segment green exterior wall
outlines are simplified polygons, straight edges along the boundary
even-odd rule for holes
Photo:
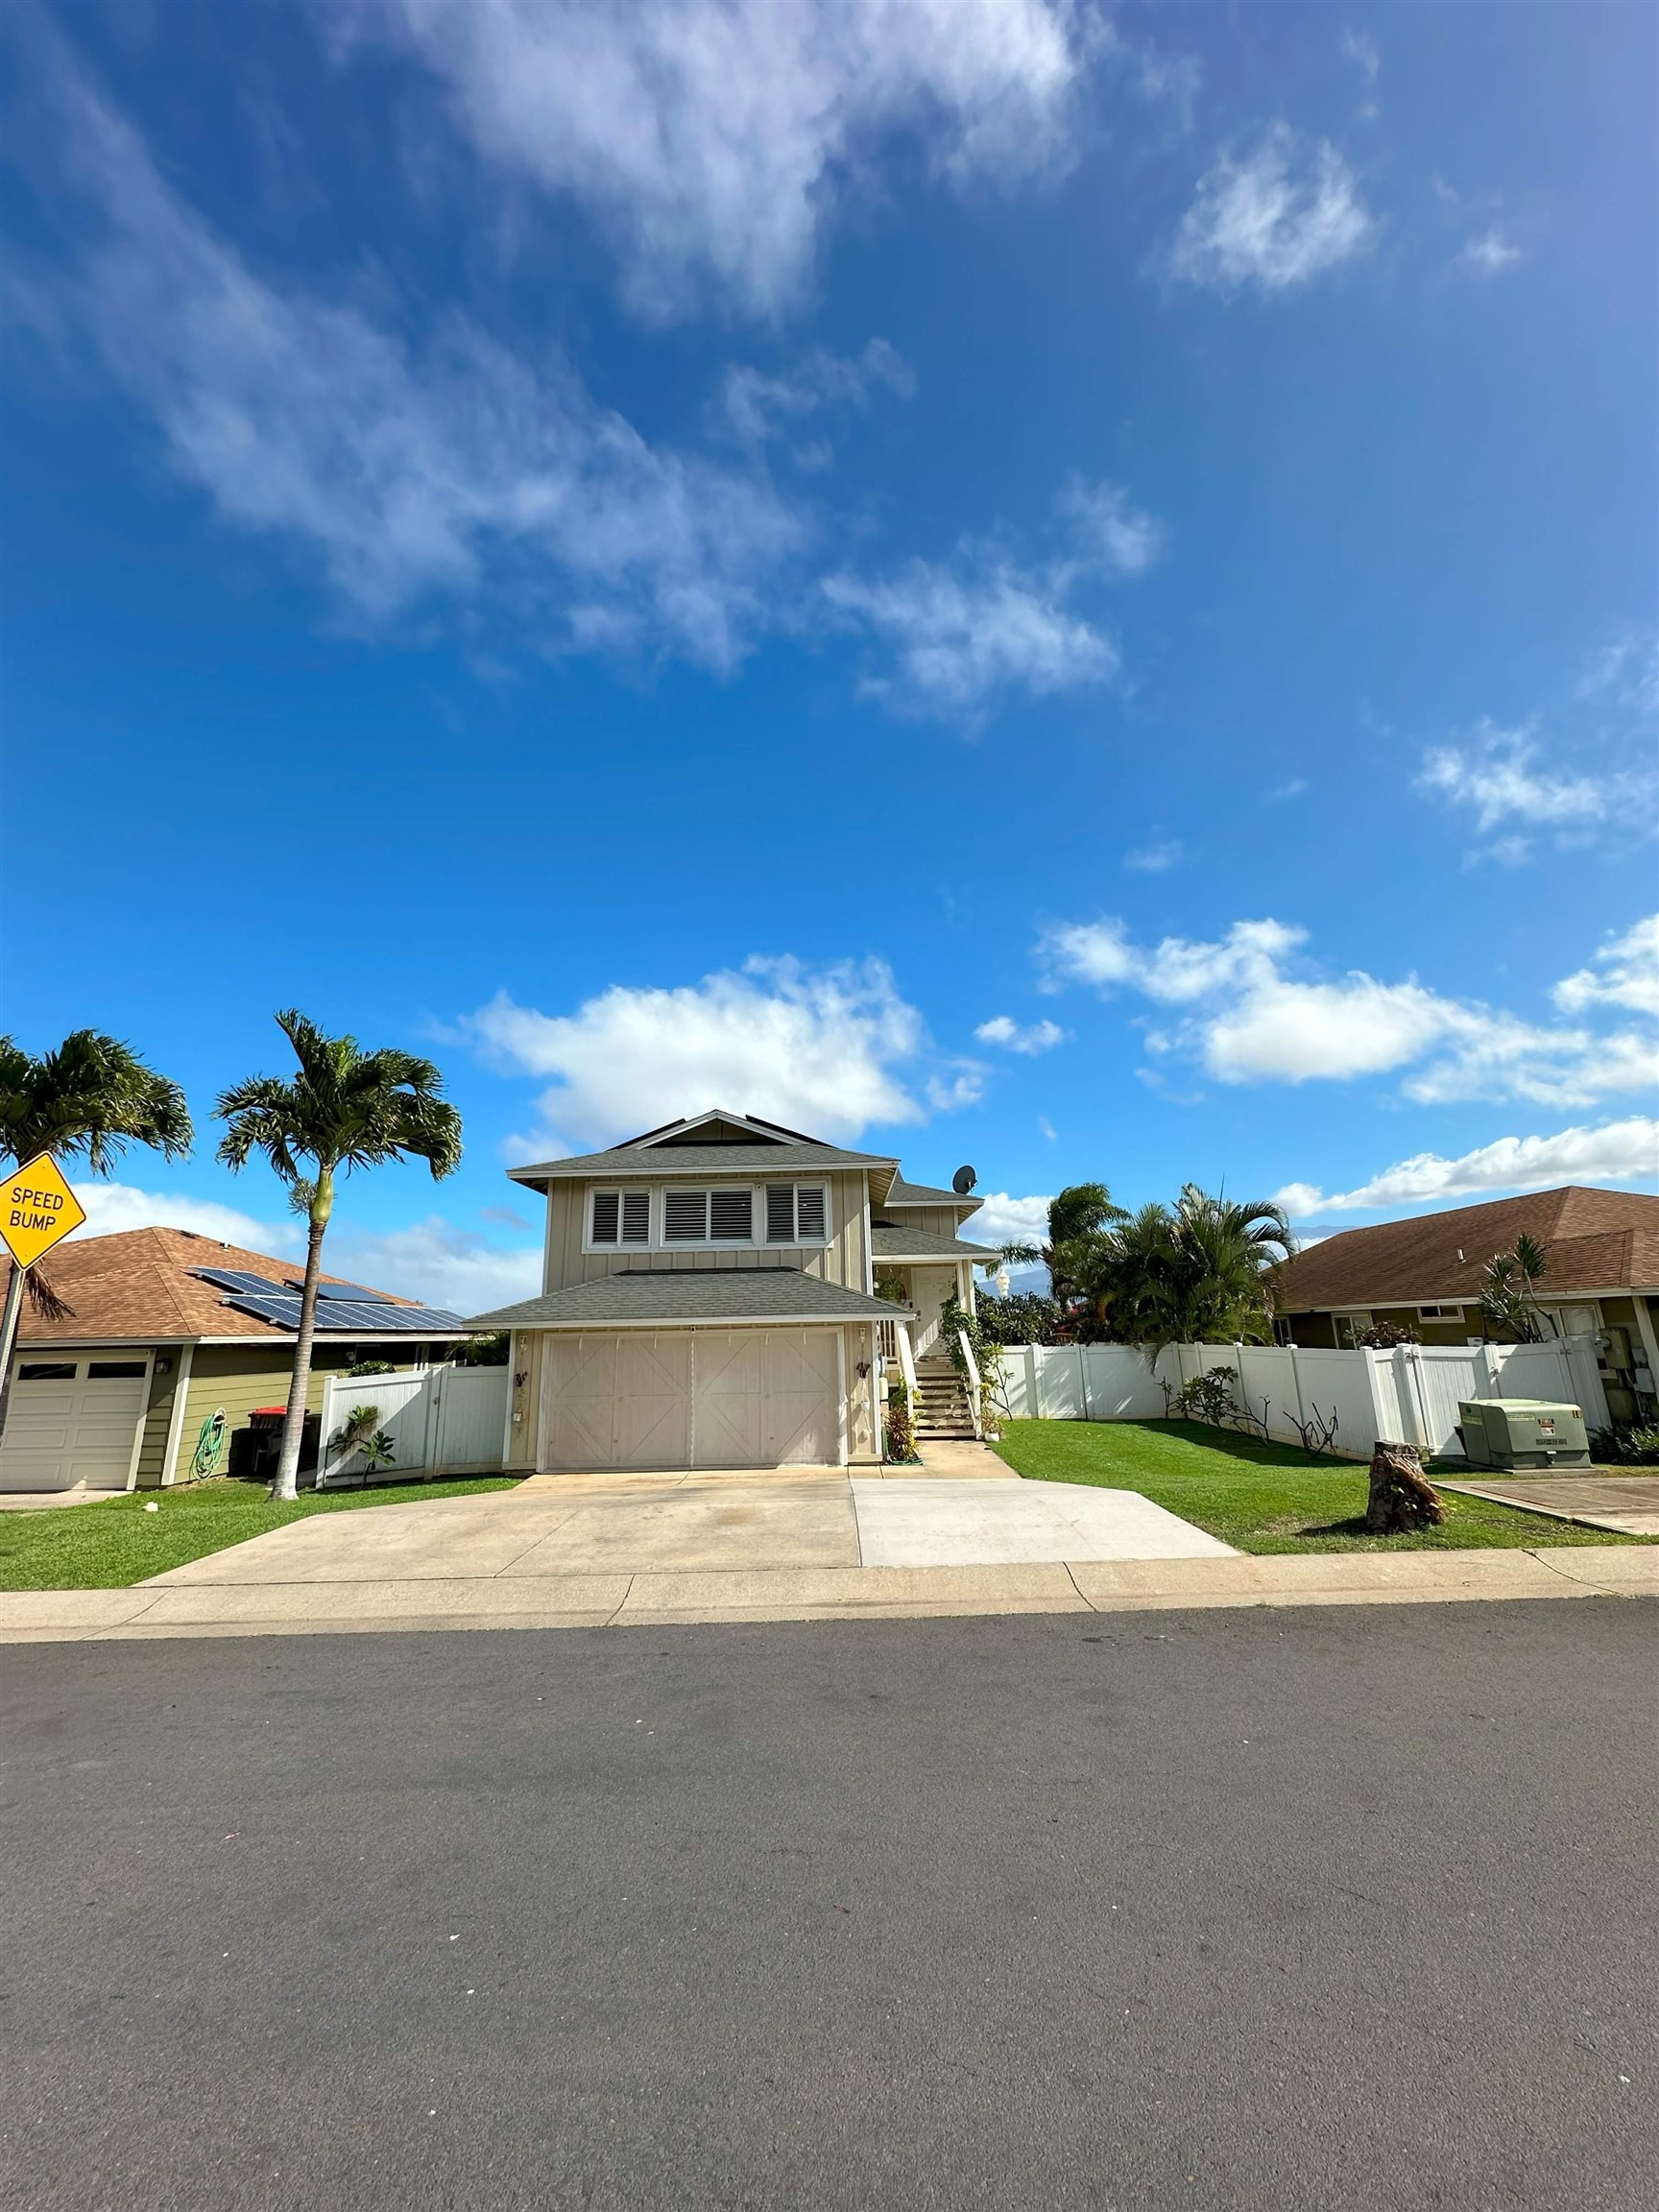
[[[137,1488],[158,1487],[163,1480],[166,1441],[184,1356],[184,1347],[175,1344],[156,1347],[156,1360],[167,1362],[167,1373],[152,1371],[149,1398],[136,1473]]]

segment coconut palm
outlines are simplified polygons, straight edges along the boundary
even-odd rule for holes
[[[153,1147],[171,1159],[188,1153],[194,1134],[182,1089],[148,1067],[125,1043],[88,1028],[69,1034],[58,1047],[40,1056],[30,1055],[9,1036],[0,1037],[0,1166],[24,1164],[44,1152],[60,1160],[84,1158],[94,1173],[107,1173],[131,1142]],[[24,1296],[39,1318],[52,1320],[69,1317],[70,1311],[37,1263],[23,1271],[12,1270],[0,1356],[0,1430],[3,1433],[10,1381],[11,1351],[19,1305]]]
[[[432,1063],[393,1047],[364,1052],[353,1036],[329,1037],[296,1009],[276,1016],[300,1063],[293,1080],[256,1075],[222,1093],[215,1113],[228,1126],[217,1156],[235,1171],[261,1153],[288,1189],[291,1202],[307,1218],[307,1253],[292,1379],[273,1497],[294,1498],[312,1357],[323,1242],[334,1203],[336,1176],[407,1158],[423,1159],[435,1180],[451,1173],[462,1156],[461,1118],[442,1094],[442,1078]]]

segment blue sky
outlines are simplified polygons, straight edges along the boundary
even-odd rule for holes
[[[7,11],[4,663],[9,827],[48,811],[63,851],[8,870],[7,1006],[35,1049],[84,1022],[124,1034],[188,1088],[204,1141],[178,1169],[130,1154],[94,1224],[170,1218],[270,1244],[288,1232],[272,1181],[214,1166],[209,1106],[224,1082],[282,1064],[275,1007],[433,1053],[467,1118],[468,1160],[446,1185],[393,1170],[348,1190],[332,1264],[472,1309],[534,1280],[534,1222],[501,1168],[720,1101],[902,1156],[915,1176],[977,1166],[990,1233],[1014,1234],[1064,1182],[1100,1176],[1129,1204],[1197,1179],[1332,1225],[1575,1179],[1659,1188],[1655,354],[1659,251],[1651,96],[1659,23],[1650,8],[895,6],[226,5],[85,5]]]

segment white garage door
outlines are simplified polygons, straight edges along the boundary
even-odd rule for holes
[[[65,1355],[61,1358],[25,1357],[14,1361],[6,1430],[0,1447],[0,1488],[10,1492],[64,1490],[83,1484],[91,1489],[126,1490],[147,1401],[150,1365],[148,1357]]]
[[[549,1469],[735,1467],[839,1464],[842,1455],[838,1332],[831,1329],[748,1329],[614,1333],[546,1337],[542,1373],[540,1465]]]

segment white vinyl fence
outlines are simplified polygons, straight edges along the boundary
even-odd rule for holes
[[[1164,1384],[1172,1392],[1203,1372],[1219,1367],[1233,1375],[1238,1404],[1264,1422],[1275,1440],[1302,1441],[1294,1420],[1337,1424],[1330,1449],[1339,1455],[1367,1459],[1378,1439],[1415,1443],[1433,1455],[1455,1455],[1459,1402],[1505,1396],[1576,1403],[1591,1430],[1609,1424],[1593,1345],[1584,1343],[1453,1347],[1407,1345],[1389,1350],[1327,1351],[1277,1346],[1176,1345],[1160,1354],[1155,1372],[1138,1347],[1117,1345],[1004,1347],[1001,1402],[1010,1417],[1104,1421],[1164,1418],[1167,1408]]]
[[[372,1405],[379,1408],[379,1427],[391,1438],[395,1458],[374,1475],[377,1481],[408,1475],[488,1473],[502,1466],[510,1377],[508,1367],[469,1368],[442,1366],[379,1375],[326,1378],[322,1404],[320,1487],[349,1486],[363,1479],[363,1460],[357,1452],[343,1459],[328,1455],[328,1441],[355,1407]]]

